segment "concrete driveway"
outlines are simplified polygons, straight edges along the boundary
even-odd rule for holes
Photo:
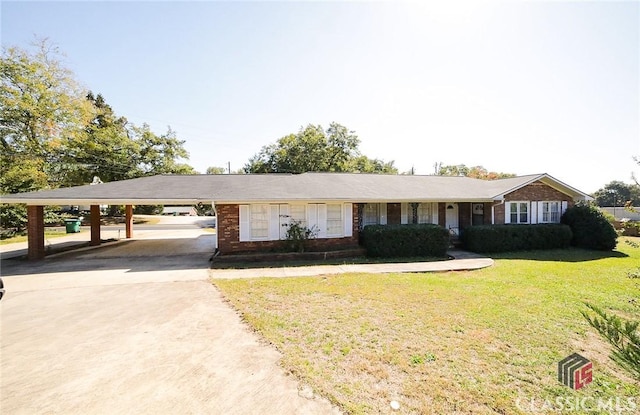
[[[145,252],[158,249],[161,243],[138,241],[32,263],[12,260],[2,262],[2,274],[7,291],[0,304],[1,338],[0,412],[16,414],[51,413],[131,414],[160,413],[211,414],[319,414],[338,413],[337,408],[285,373],[278,365],[280,354],[272,347],[264,343],[242,323],[239,315],[228,306],[214,286],[208,282],[208,253],[183,254],[185,239],[178,239],[172,251],[180,255],[126,256],[127,252]]]

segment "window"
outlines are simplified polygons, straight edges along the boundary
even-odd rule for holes
[[[342,205],[338,204],[327,204],[327,236],[341,236],[344,228],[342,216]]]
[[[432,222],[431,209],[431,203],[419,203],[417,211],[418,221],[417,223],[421,224],[430,223]]]
[[[529,223],[529,202],[509,202],[509,213],[510,223],[519,224]]]
[[[297,204],[295,205],[290,205],[289,210],[289,214],[291,222],[295,222],[300,224],[300,226],[305,227],[307,226],[307,221],[306,206],[302,204]]]
[[[251,239],[264,239],[268,238],[269,234],[269,205],[263,205],[254,204],[250,206],[250,235]]]
[[[379,223],[379,212],[378,207],[380,206],[376,203],[368,203],[364,205],[363,214],[363,227],[369,225],[374,225]]]
[[[556,201],[551,202],[542,202],[542,222],[547,223],[560,223],[560,202]]]

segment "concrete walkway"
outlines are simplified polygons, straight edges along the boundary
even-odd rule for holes
[[[452,250],[447,253],[455,259],[443,261],[398,263],[347,264],[339,265],[326,265],[291,267],[250,268],[244,269],[210,269],[210,278],[219,279],[249,278],[262,277],[287,277],[350,273],[392,273],[415,272],[437,272],[471,270],[479,269],[491,266],[495,263],[491,258],[484,257],[470,252],[458,250]]]

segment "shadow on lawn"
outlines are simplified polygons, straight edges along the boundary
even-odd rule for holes
[[[519,259],[545,261],[574,262],[592,261],[607,258],[625,258],[629,255],[619,251],[602,251],[588,250],[576,248],[569,248],[567,249],[546,250],[532,251],[527,251],[503,253],[497,253],[489,256],[494,259]]]

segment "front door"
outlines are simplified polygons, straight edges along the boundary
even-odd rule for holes
[[[450,234],[458,236],[459,234],[459,224],[458,207],[458,203],[446,203],[445,212],[446,210],[445,221],[445,227],[449,230]]]

